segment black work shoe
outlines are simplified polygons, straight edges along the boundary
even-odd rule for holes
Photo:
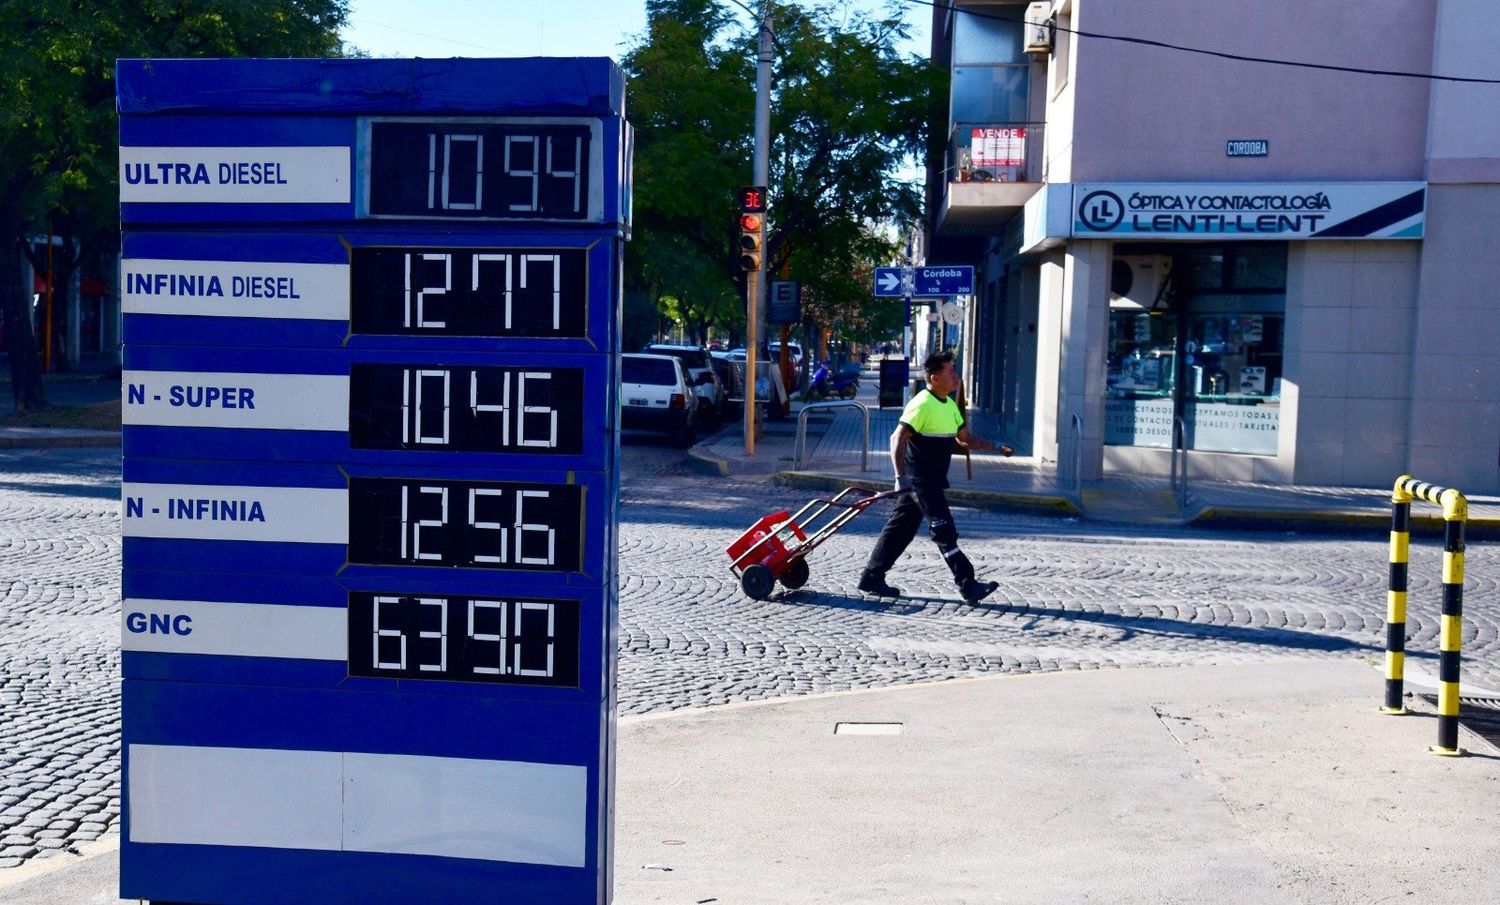
[[[961,595],[965,601],[972,604],[979,602],[995,591],[998,587],[998,582],[992,581],[982,581],[969,580],[961,588]]]
[[[901,591],[897,588],[888,584],[882,576],[871,575],[867,573],[861,577],[858,587],[862,592],[882,597],[901,597]]]

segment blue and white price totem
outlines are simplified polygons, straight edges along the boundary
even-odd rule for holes
[[[129,60],[118,63],[124,319],[122,897],[174,903],[601,902],[610,899],[617,605],[617,355],[622,245],[629,231],[631,143],[621,71],[607,59]]]

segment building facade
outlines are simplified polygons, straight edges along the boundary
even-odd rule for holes
[[[998,417],[1008,435],[1064,476],[1166,475],[1180,446],[1195,478],[1383,487],[1403,472],[1473,493],[1500,490],[1500,111],[1500,5],[1479,0],[1336,0],[1310,5],[1281,0],[1234,4],[1189,0],[1049,0],[1033,3],[960,1],[934,12],[933,59],[952,73],[946,153],[929,163],[928,264],[973,263],[979,272],[959,337],[972,403]]]

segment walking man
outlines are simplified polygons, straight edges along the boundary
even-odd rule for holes
[[[999,449],[1005,457],[1013,454],[1011,446],[993,444],[972,435],[953,396],[959,384],[952,351],[931,353],[924,363],[927,387],[910,399],[889,442],[899,500],[878,538],[857,587],[864,592],[884,597],[900,597],[900,590],[886,583],[887,572],[912,541],[922,520],[927,522],[930,535],[942,553],[964,600],[975,604],[997,589],[998,582],[976,580],[974,567],[958,546],[958,537],[944,491],[948,487],[947,472],[956,445],[971,450]]]

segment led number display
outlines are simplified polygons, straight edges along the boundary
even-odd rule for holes
[[[579,683],[579,601],[520,598],[491,598],[365,593],[350,593],[348,609],[348,663],[350,676],[420,680],[438,680],[571,687]]]
[[[586,250],[580,249],[511,248],[365,248],[353,248],[351,268],[351,330],[354,334],[566,338],[586,336]]]
[[[599,217],[591,208],[595,146],[593,122],[459,121],[376,121],[369,123],[368,215],[374,217],[459,218],[481,220],[555,220],[583,222]]]
[[[584,377],[582,368],[524,367],[463,367],[353,364],[350,379],[350,443],[354,448],[449,451],[577,454],[582,450]]]
[[[580,485],[412,479],[351,478],[349,486],[349,561],[375,565],[407,565],[566,572],[581,570],[582,492]]]

